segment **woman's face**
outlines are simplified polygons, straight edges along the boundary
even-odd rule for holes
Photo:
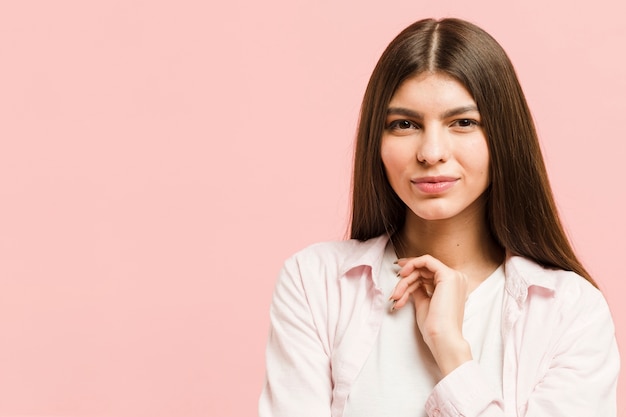
[[[481,118],[474,100],[462,84],[446,74],[425,72],[408,79],[400,85],[390,102],[381,144],[381,156],[390,185],[399,197],[416,216],[425,220],[440,220],[451,219],[463,214],[483,212],[479,198],[489,186],[489,153],[485,135],[481,126]]]

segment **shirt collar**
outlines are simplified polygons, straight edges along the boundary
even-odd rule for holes
[[[354,246],[354,250],[346,257],[340,269],[340,276],[343,276],[353,269],[359,267],[365,266],[370,267],[373,281],[376,286],[378,286],[378,277],[384,254],[385,248],[389,240],[389,236],[386,233],[378,237],[373,238],[363,242],[359,242]]]
[[[513,255],[507,252],[505,263],[506,291],[520,303],[526,301],[529,287],[537,287],[542,288],[553,294],[556,288],[555,278],[554,274],[549,273],[549,269],[543,267],[532,260],[519,256]],[[386,233],[378,237],[362,242],[355,242],[354,250],[346,257],[341,267],[339,276],[343,276],[353,269],[359,267],[366,266],[370,268],[373,281],[378,287],[378,277],[385,249],[390,237]]]
[[[505,289],[520,305],[527,299],[529,287],[535,287],[541,288],[552,294],[554,294],[556,288],[555,275],[550,273],[548,269],[529,259],[507,253],[505,264],[505,274],[506,278]]]

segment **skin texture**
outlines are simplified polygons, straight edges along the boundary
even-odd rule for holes
[[[390,102],[381,148],[381,154],[389,183],[407,207],[405,226],[394,238],[401,269],[399,273],[400,280],[390,297],[393,309],[400,309],[412,298],[416,308],[416,322],[444,376],[472,357],[469,346],[462,334],[462,328],[465,302],[469,293],[493,272],[502,261],[503,253],[493,240],[486,224],[484,194],[490,184],[487,140],[481,126],[480,114],[471,95],[458,81],[444,74],[425,72],[410,78],[400,85]]]
[[[471,96],[459,82],[444,75],[424,73],[403,83],[392,97],[381,147],[381,153],[389,182],[394,190],[410,209],[409,217],[416,216],[424,220],[447,220],[460,215],[478,200],[489,184],[489,154],[485,136],[480,126],[480,115]],[[427,193],[420,191],[412,179],[442,176],[450,178],[453,187],[442,193]]]

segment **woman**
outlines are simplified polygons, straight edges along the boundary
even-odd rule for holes
[[[378,62],[365,92],[357,138],[353,184],[351,240],[313,245],[287,260],[276,285],[271,312],[271,328],[267,350],[267,382],[260,401],[260,416],[363,416],[615,416],[619,358],[609,308],[591,277],[577,259],[559,221],[530,112],[509,59],[496,41],[480,28],[459,19],[425,20],[414,23],[393,39]]]

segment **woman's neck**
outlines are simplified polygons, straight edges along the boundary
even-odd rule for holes
[[[495,241],[488,229],[483,210],[479,209],[477,213],[467,213],[457,216],[453,219],[429,221],[419,218],[409,211],[403,229],[392,238],[399,257],[414,257],[428,254],[436,258],[451,268],[467,274],[471,282],[477,285],[490,275],[502,262],[504,257],[504,251]]]

